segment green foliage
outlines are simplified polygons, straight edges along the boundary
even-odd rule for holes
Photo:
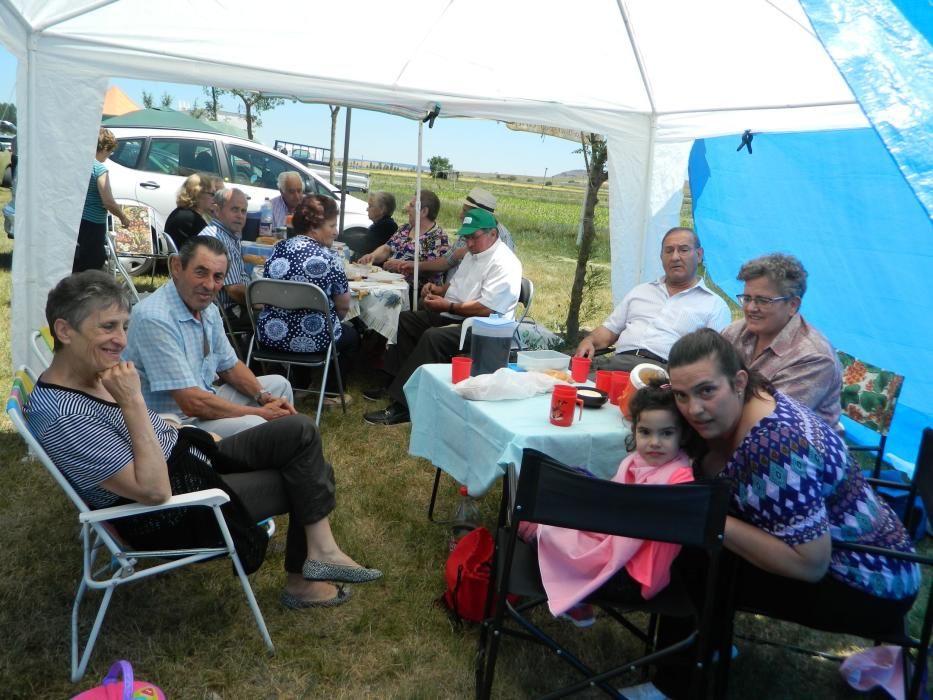
[[[16,105],[12,103],[0,102],[0,121],[6,121],[12,124],[17,124],[17,112]],[[5,132],[13,132],[0,125],[0,131]]]
[[[431,174],[436,175],[437,173],[451,170],[452,166],[450,162],[446,157],[438,156],[432,156],[428,162]]]

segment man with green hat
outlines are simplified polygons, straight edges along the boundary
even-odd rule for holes
[[[421,364],[449,362],[459,351],[460,325],[465,318],[472,316],[488,316],[494,313],[508,319],[513,319],[521,287],[522,265],[514,254],[499,238],[496,219],[489,211],[474,207],[465,214],[458,236],[465,237],[468,254],[458,268],[450,282],[444,285],[426,284],[422,289],[423,310],[401,312],[396,344],[387,350],[384,369],[395,376],[387,391],[364,391],[364,399],[373,400],[385,395],[392,401],[385,409],[364,415],[365,422],[376,425],[392,425],[409,422],[409,413],[403,389],[404,384]]]

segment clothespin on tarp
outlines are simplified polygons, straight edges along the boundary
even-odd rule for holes
[[[427,123],[429,128],[433,128],[435,119],[438,117],[441,109],[439,104],[435,104],[434,108],[422,119],[422,123]]]
[[[754,135],[750,129],[748,129],[743,132],[741,139],[741,143],[736,150],[737,152],[741,151],[743,147],[746,148],[749,154],[752,154],[752,143]]]

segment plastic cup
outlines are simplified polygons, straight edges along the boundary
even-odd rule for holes
[[[573,420],[575,409],[579,408],[579,419],[582,420],[583,404],[583,400],[577,397],[577,390],[574,386],[558,385],[554,387],[549,412],[549,419],[552,424],[559,427],[569,427]]]
[[[620,396],[629,384],[630,378],[630,373],[623,371],[614,371],[611,380],[611,385],[609,393],[610,402],[615,405],[618,405]]]
[[[453,357],[451,363],[452,370],[451,373],[451,379],[453,384],[459,383],[470,376],[472,362],[470,357]]]
[[[591,364],[591,359],[584,357],[573,357],[571,360],[571,374],[573,381],[580,383],[587,381],[589,375]]]
[[[597,370],[595,374],[595,385],[597,389],[605,392],[608,397],[611,392],[611,385],[613,372],[609,370]]]

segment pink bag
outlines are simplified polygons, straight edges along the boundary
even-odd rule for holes
[[[166,700],[164,693],[157,687],[150,683],[142,681],[134,681],[132,666],[128,661],[120,660],[113,664],[101,685],[83,692],[73,697],[72,700]]]

